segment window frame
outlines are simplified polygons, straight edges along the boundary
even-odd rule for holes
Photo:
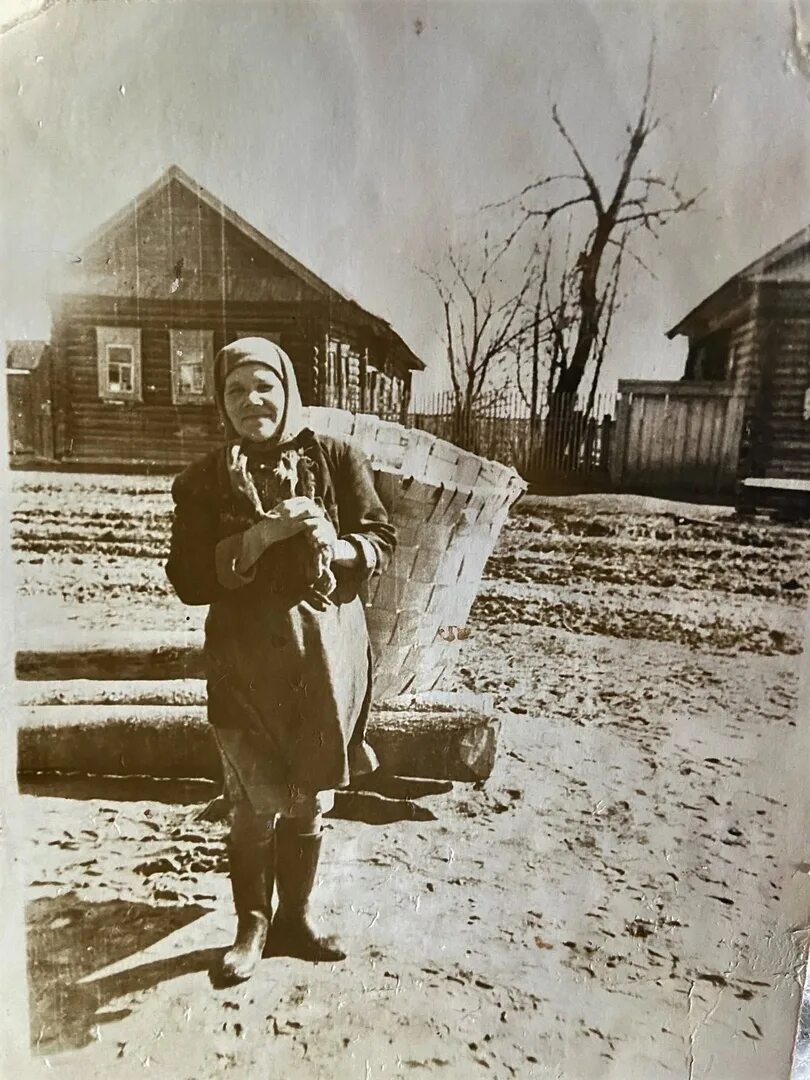
[[[141,353],[141,331],[140,327],[99,325],[96,328],[98,394],[101,401],[112,402],[142,402]],[[131,358],[132,378],[132,385],[130,390],[112,389],[110,382],[110,349],[128,349]]]
[[[183,405],[202,406],[211,405],[214,401],[213,385],[214,331],[206,328],[192,327],[190,328],[170,328],[169,333],[170,382],[172,404],[176,406]],[[179,359],[182,342],[182,335],[197,335],[202,353],[201,361],[203,389],[200,394],[182,392],[180,385],[180,375],[181,363]],[[186,343],[185,348],[191,347]]]

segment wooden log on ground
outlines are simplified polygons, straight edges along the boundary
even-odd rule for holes
[[[126,690],[114,683],[101,683],[91,692],[105,694],[101,701],[48,704],[41,697],[59,697],[59,690],[31,692],[40,701],[18,708],[18,770],[22,773],[45,772],[78,772],[114,775],[221,779],[220,760],[203,704],[120,701]],[[489,702],[466,696],[448,694],[400,699],[374,707],[369,722],[368,739],[378,755],[382,769],[388,774],[444,780],[475,781],[488,777],[494,763],[499,725]],[[106,699],[106,694],[118,698],[115,704]]]
[[[22,706],[104,704],[108,705],[127,704],[158,705],[206,705],[206,682],[200,678],[177,679],[114,679],[107,680],[68,678],[39,681],[18,681],[16,685],[16,702]]]
[[[16,652],[15,666],[17,678],[23,680],[51,680],[70,679],[93,680],[130,680],[199,679],[204,677],[202,631],[189,632],[139,631],[129,639],[111,642],[96,632],[77,633],[67,646],[61,641],[51,642],[46,638]]]

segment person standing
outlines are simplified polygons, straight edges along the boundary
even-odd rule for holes
[[[267,950],[315,961],[344,959],[346,953],[331,939],[318,935],[308,912],[322,848],[322,816],[333,804],[334,790],[378,766],[365,737],[372,692],[372,659],[360,586],[386,565],[397,538],[374,487],[371,466],[361,453],[340,439],[316,435],[304,427],[300,396],[291,360],[279,346],[263,338],[246,338],[224,347],[214,360],[214,394],[228,442],[187,467],[173,482],[174,516],[166,573],[181,602],[209,606],[204,632],[208,712],[220,752],[231,817],[227,849],[237,928],[235,943],[222,959],[222,976],[233,981],[248,979]],[[279,903],[272,913],[274,885]]]

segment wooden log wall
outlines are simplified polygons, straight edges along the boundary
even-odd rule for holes
[[[231,303],[224,307],[216,302],[76,296],[65,298],[55,317],[53,337],[57,359],[54,372],[55,456],[77,462],[136,462],[168,465],[183,464],[205,452],[221,439],[221,429],[214,404],[172,403],[170,329],[197,329],[212,330],[214,351],[240,336],[271,334],[291,356],[305,405],[326,402],[355,411],[373,411],[397,420],[407,393],[387,349],[379,343],[374,351],[367,343],[367,332],[346,326],[338,327],[333,338],[323,333],[324,315],[322,305]],[[96,326],[141,327],[141,402],[103,401],[99,396]],[[368,394],[367,358],[371,354],[385,377],[385,397],[372,402]]]
[[[129,300],[79,298],[63,307],[55,331],[61,371],[57,391],[59,404],[57,455],[74,461],[180,463],[191,461],[221,440],[222,430],[214,403],[173,405],[171,385],[170,329],[196,328],[212,330],[215,352],[230,340],[252,334],[274,334],[292,358],[305,402],[313,400],[314,348],[310,338],[311,316],[287,305],[230,305],[224,316],[219,305],[165,301],[140,302]],[[105,401],[99,398],[96,325],[141,326],[142,402]]]
[[[763,282],[758,289],[762,380],[756,409],[752,417],[752,439],[753,475],[775,478],[810,479],[810,421],[804,417],[806,396],[810,390],[810,282]]]
[[[750,283],[700,331],[707,334],[724,327],[729,327],[730,383],[745,399],[743,426],[737,477],[810,478],[810,423],[804,419],[805,397],[810,389],[810,281],[773,279]]]
[[[354,412],[372,413],[385,419],[404,421],[403,408],[408,396],[407,389],[410,383],[410,371],[399,363],[392,350],[383,343],[370,337],[367,331],[346,324],[330,321],[328,329],[323,331],[321,339],[323,343],[318,354],[317,390],[311,401],[328,408],[339,408]]]

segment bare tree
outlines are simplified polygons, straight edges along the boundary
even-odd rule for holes
[[[433,284],[442,305],[444,342],[452,389],[454,413],[454,442],[474,450],[473,420],[477,406],[491,389],[492,377],[513,354],[526,326],[526,299],[536,278],[536,254],[533,250],[513,276],[504,264],[505,256],[511,248],[511,242],[493,244],[486,230],[479,244],[449,246],[435,269],[423,271]]]
[[[614,317],[619,305],[619,285],[626,238],[620,243],[607,271],[607,286],[601,291],[598,318],[599,332],[594,346],[590,385],[586,402],[575,404],[571,393],[556,393],[556,388],[569,366],[577,335],[578,324],[577,313],[578,286],[577,269],[570,261],[571,235],[569,231],[562,267],[553,277],[550,272],[551,246],[549,241],[532,297],[527,333],[519,339],[515,354],[515,372],[517,388],[529,415],[530,452],[546,443],[546,450],[553,449],[555,455],[588,454],[587,446],[578,446],[582,439],[594,441],[596,429],[596,394]]]
[[[555,103],[551,120],[573,159],[572,171],[539,176],[514,197],[484,208],[489,211],[511,209],[514,215],[511,229],[495,244],[486,231],[478,245],[448,248],[438,269],[428,273],[442,304],[444,340],[454,403],[454,439],[474,450],[474,417],[484,395],[493,393],[493,373],[502,373],[520,393],[529,411],[531,439],[552,446],[558,464],[578,454],[577,433],[592,421],[597,388],[621,296],[621,277],[628,258],[651,272],[632,242],[640,231],[658,239],[665,224],[695,206],[700,194],[683,194],[676,176],[661,175],[644,165],[644,150],[660,123],[652,107],[653,56],[651,51],[640,108],[635,122],[626,128],[627,140],[618,156],[618,175],[613,185],[602,185],[563,121]],[[560,251],[555,233],[562,220],[568,221],[562,266],[551,254]],[[518,250],[525,251],[531,248],[519,273],[505,273],[505,262],[515,264]],[[585,402],[580,399],[584,384],[587,388]]]
[[[519,194],[499,206],[517,205],[517,223],[505,242],[510,245],[519,233],[535,224],[545,233],[562,214],[577,214],[580,208],[589,212],[593,219],[574,263],[572,279],[567,259],[560,283],[566,299],[542,304],[553,330],[553,342],[550,391],[556,396],[574,396],[580,388],[590,361],[596,361],[600,369],[610,328],[616,310],[619,281],[624,256],[628,255],[647,270],[646,264],[630,245],[633,234],[642,229],[657,239],[661,230],[672,218],[693,208],[701,193],[686,195],[680,190],[677,174],[671,179],[644,169],[641,158],[645,147],[660,123],[651,106],[653,62],[651,51],[641,106],[636,122],[627,128],[628,141],[621,155],[619,175],[612,189],[601,188],[591,167],[561,119],[556,103],[552,109],[552,122],[570,150],[577,171],[541,176],[525,187]],[[572,302],[575,308],[576,326],[572,342],[563,341],[560,335],[568,325],[566,315]],[[612,262],[607,252],[613,250],[618,254]]]
[[[570,231],[562,265],[553,276],[550,269],[552,250],[551,241],[547,243],[541,271],[532,291],[527,333],[520,343],[521,347],[516,356],[516,381],[519,392],[533,420],[539,417],[543,402],[552,392],[560,373],[567,365],[570,352],[570,337],[574,319],[574,277],[570,263]],[[525,370],[528,365],[528,386]]]

